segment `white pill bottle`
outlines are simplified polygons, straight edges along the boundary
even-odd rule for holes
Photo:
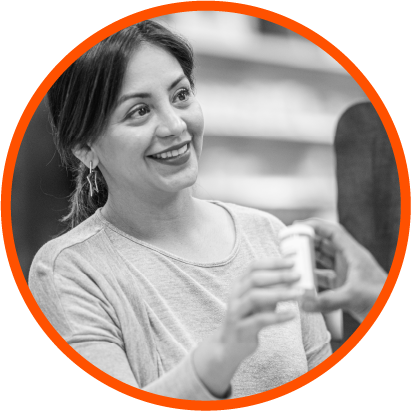
[[[312,227],[302,224],[295,224],[284,228],[280,231],[279,236],[281,242],[280,247],[284,258],[289,258],[294,264],[292,271],[302,276],[299,281],[295,283],[295,286],[304,289],[306,295],[315,295],[317,291],[315,276],[315,260],[314,239],[315,233]],[[338,310],[323,314],[326,325],[331,334],[333,341],[341,341],[344,335],[343,328],[343,317],[342,310]]]
[[[295,283],[295,287],[298,287],[310,292],[316,293],[316,284],[314,272],[315,268],[315,262],[314,239],[315,233],[312,227],[302,224],[294,224],[284,228],[279,232],[280,246],[281,252],[284,258],[290,259],[294,264],[292,271],[300,275],[301,277],[299,281]]]

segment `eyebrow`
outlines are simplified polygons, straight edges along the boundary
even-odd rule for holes
[[[126,94],[120,97],[117,102],[116,106],[118,107],[126,101],[130,99],[139,98],[147,98],[151,97],[151,93],[147,93],[143,92],[145,93],[136,93]],[[172,82],[170,86],[168,87],[167,91],[171,91],[174,87],[184,79],[186,78],[185,74],[182,74],[182,75]]]

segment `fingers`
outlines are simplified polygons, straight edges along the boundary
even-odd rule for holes
[[[271,287],[278,286],[289,287],[291,286],[300,279],[300,275],[293,272],[289,270],[260,270],[252,272],[238,284],[234,291],[236,297],[240,297],[252,289],[255,288]]]
[[[238,332],[242,333],[250,339],[255,338],[260,330],[268,325],[286,321],[294,317],[294,314],[287,313],[283,310],[277,311],[277,304],[281,302],[300,299],[303,294],[304,290],[292,287],[294,283],[300,279],[300,276],[292,271],[294,262],[283,258],[278,258],[256,262],[236,283],[233,289],[228,307],[225,325],[225,332],[229,335]]]
[[[306,311],[311,312],[328,312],[333,311],[337,309],[344,309],[348,307],[350,302],[350,296],[345,288],[340,288],[337,290],[333,290],[325,291],[315,296],[305,296],[301,304],[302,308]]]
[[[330,242],[330,240],[324,237],[322,237],[318,234],[316,234],[314,238],[314,245],[316,250],[322,254],[331,258],[335,256],[336,249],[334,245]]]
[[[315,219],[311,219],[313,220],[297,221],[299,223],[311,226],[315,231],[314,244],[316,261],[318,265],[322,268],[333,269],[335,262],[335,256],[338,249],[335,244],[332,243],[331,231],[324,232],[324,231],[319,232],[318,228],[322,223],[329,224],[331,229],[332,224],[321,220]]]
[[[323,288],[330,289],[335,288],[336,284],[337,274],[332,270],[317,269],[314,271],[316,278],[317,284],[318,286]]]
[[[233,301],[229,309],[230,313],[234,320],[246,317],[256,312],[271,311],[275,310],[279,302],[294,300],[300,299],[304,292],[304,290],[295,288],[275,287],[270,289],[264,288],[255,288],[246,293],[240,298]]]
[[[343,252],[355,244],[359,245],[347,231],[341,225],[333,223],[319,219],[308,219],[310,220],[299,221],[299,223],[305,224],[311,226],[315,231],[317,236],[323,239],[328,240],[328,244],[332,245],[335,249]]]
[[[239,298],[247,292],[254,288],[269,287],[278,286],[276,285],[290,286],[299,280],[300,276],[291,270],[294,263],[288,259],[278,258],[254,263],[250,268],[236,283],[233,288],[232,298]]]
[[[254,338],[262,329],[271,325],[283,323],[291,320],[296,317],[296,313],[288,310],[287,311],[271,312],[264,312],[256,314],[243,320],[238,324],[237,328],[238,342],[250,342],[247,340]]]
[[[250,266],[249,272],[259,271],[276,270],[288,270],[292,268],[294,264],[292,260],[284,258],[275,258],[271,259],[268,259],[256,261]]]
[[[330,257],[316,250],[315,255],[316,262],[319,267],[327,269],[333,269],[335,263],[335,259],[334,257]]]

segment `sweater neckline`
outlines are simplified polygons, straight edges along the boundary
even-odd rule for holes
[[[202,267],[213,267],[226,265],[232,261],[238,253],[240,241],[240,229],[236,215],[227,205],[219,201],[213,200],[204,200],[224,208],[228,213],[233,221],[235,233],[235,242],[231,251],[227,257],[219,261],[206,263],[199,262],[188,260],[153,245],[130,235],[121,230],[111,223],[102,215],[101,208],[98,209],[95,214],[102,223],[109,229],[119,235],[143,247],[154,251],[170,258],[184,263],[190,265]]]

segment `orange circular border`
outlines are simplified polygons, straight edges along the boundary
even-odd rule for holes
[[[3,233],[7,255],[16,283],[25,302],[39,325],[60,350],[87,373],[109,386],[129,396],[158,405],[181,409],[200,410],[205,409],[214,410],[229,409],[250,406],[274,399],[287,394],[309,383],[327,371],[349,353],[368,331],[383,309],[396,283],[406,251],[410,224],[410,186],[406,160],[398,134],[391,118],[380,97],[362,73],[343,53],[322,37],[306,27],[286,17],[264,9],[242,4],[216,1],[195,1],[191,2],[176,3],[155,7],[130,15],[111,24],[86,39],[63,58],[49,74],[37,89],[24,111],[18,124],[9,148],[3,176],[1,210]],[[392,266],[381,294],[367,317],[349,339],[331,356],[312,370],[292,381],[269,391],[242,398],[217,401],[199,401],[175,399],[154,394],[130,386],[110,376],[91,364],[70,347],[51,325],[38,306],[29,289],[21,269],[14,243],[11,218],[11,193],[14,168],[21,142],[32,116],[48,90],[67,67],[92,46],[114,33],[137,22],[164,15],[191,11],[219,11],[243,14],[270,21],[294,31],[317,45],[339,62],[356,81],[366,94],[377,111],[388,134],[394,153],[398,170],[401,194],[401,218],[398,242]]]

